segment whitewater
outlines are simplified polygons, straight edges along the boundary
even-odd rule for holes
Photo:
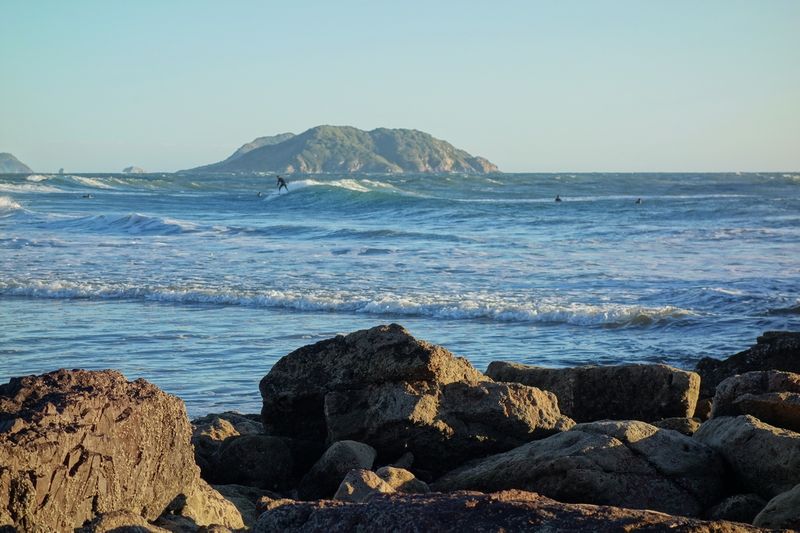
[[[227,409],[258,411],[257,382],[282,355],[311,342],[383,323],[400,322],[416,336],[442,345],[481,368],[498,359],[548,366],[656,361],[690,369],[701,356],[724,357],[748,347],[765,329],[800,329],[800,184],[797,173],[738,174],[500,174],[488,176],[360,175],[289,176],[289,193],[276,194],[274,176],[159,174],[0,175],[0,379],[62,368],[116,368],[131,378],[143,377],[184,399],[192,415]]]

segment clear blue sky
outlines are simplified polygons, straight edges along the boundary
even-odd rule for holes
[[[10,151],[36,170],[115,171],[132,164],[151,170],[175,170],[218,161],[254,137],[288,131],[297,133],[319,124],[351,125],[365,129],[382,126],[417,128],[495,162],[505,171],[633,171],[800,170],[800,0],[541,1],[301,1],[263,2],[141,1],[0,1],[0,151]]]

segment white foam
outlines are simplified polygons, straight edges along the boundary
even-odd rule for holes
[[[82,186],[93,188],[104,189],[112,189],[115,188],[106,183],[96,178],[92,178],[74,175],[71,175],[67,177]]]
[[[61,281],[0,281],[0,295],[23,296],[41,298],[126,299],[130,298],[173,303],[232,305],[254,307],[277,308],[316,312],[343,312],[384,315],[419,316],[454,320],[469,319],[489,320],[499,322],[542,323],[563,323],[588,326],[615,326],[646,325],[664,321],[684,319],[696,315],[692,311],[671,306],[651,307],[611,304],[599,305],[576,303],[536,302],[517,304],[490,297],[484,298],[472,296],[458,299],[430,296],[406,296],[396,295],[364,296],[346,293],[283,290],[243,291],[226,289],[149,287],[124,284],[84,283]]]
[[[34,174],[26,177],[26,180],[32,182],[38,182],[45,181],[51,178],[53,176],[43,175]]]
[[[17,184],[7,183],[0,183],[0,191],[14,193],[40,193],[63,192],[61,189],[51,186],[38,183],[21,183]]]
[[[0,196],[0,211],[10,211],[19,210],[23,207],[17,202],[12,199],[12,198],[4,196]]]

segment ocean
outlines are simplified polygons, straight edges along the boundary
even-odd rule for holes
[[[484,370],[491,360],[507,360],[546,366],[648,362],[691,368],[701,356],[725,357],[748,347],[766,329],[800,329],[800,174],[568,174],[288,176],[288,193],[277,195],[273,175],[227,176],[152,174],[0,175],[0,380],[62,368],[119,369],[130,379],[142,377],[183,398],[191,416],[231,409],[256,413],[260,408],[258,382],[280,357],[301,346],[339,334],[392,322],[401,323],[417,337],[442,345]]]

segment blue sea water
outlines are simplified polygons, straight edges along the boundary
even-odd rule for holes
[[[16,376],[61,368],[117,368],[129,378],[143,377],[184,399],[192,416],[225,409],[255,412],[261,407],[257,384],[279,357],[307,343],[383,323],[399,322],[416,335],[466,357],[481,370],[497,359],[552,366],[628,362],[663,362],[688,369],[703,356],[724,357],[748,347],[763,330],[800,328],[800,174],[520,174],[484,176],[344,175],[290,177],[288,194],[276,195],[274,176],[128,175],[0,176],[0,383]]]

